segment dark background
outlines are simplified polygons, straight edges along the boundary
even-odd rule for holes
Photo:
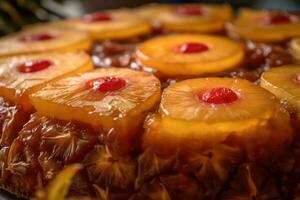
[[[294,11],[300,11],[300,0],[226,0],[228,1],[220,0],[74,0],[68,0],[64,2],[64,5],[73,5],[73,12],[69,8],[70,13],[66,13],[73,16],[80,12],[82,15],[82,13],[95,11],[101,9],[113,8],[128,7],[133,7],[138,6],[144,4],[156,2],[163,3],[177,3],[196,2],[219,3],[229,3],[236,9],[240,7],[245,7],[245,6],[249,7],[260,8],[274,9]],[[51,0],[44,0],[45,4],[52,4]],[[64,11],[60,14],[64,15]]]
[[[242,6],[247,6],[263,8],[283,9],[294,10],[299,10],[299,5],[300,1],[298,0],[229,0],[225,1],[219,0],[208,0],[204,1],[198,0],[162,0],[158,1],[148,0],[108,0],[82,0],[81,2],[83,3],[88,10],[92,10],[97,7],[115,8],[119,6],[135,6],[140,5],[144,3],[156,2],[171,3],[197,2],[221,3],[227,2],[231,4],[236,8]]]
[[[164,3],[176,3],[197,2],[220,3],[229,3],[236,9],[240,7],[246,7],[263,8],[281,10],[286,10],[296,12],[300,12],[300,0],[229,0],[225,1],[219,0],[177,0],[126,0],[0,0],[0,35],[3,35],[11,33],[21,29],[25,25],[38,22],[44,22],[53,20],[79,16],[85,13],[106,9],[125,7],[135,7],[144,4],[157,2]]]

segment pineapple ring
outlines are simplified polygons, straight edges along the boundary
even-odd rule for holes
[[[93,67],[90,57],[84,53],[51,53],[47,54],[40,54],[17,56],[8,58],[4,58],[0,60],[0,96],[2,96],[8,100],[22,106],[26,109],[31,108],[30,104],[28,100],[28,95],[29,95],[40,89],[50,82],[56,80],[65,76],[71,75],[76,73],[91,70]],[[23,71],[23,67],[24,67],[26,63],[33,63],[36,61],[46,61],[52,64],[46,68],[43,68],[44,66],[38,71],[32,71],[31,73],[27,71]]]
[[[244,59],[244,49],[240,44],[223,37],[203,35],[184,34],[182,35],[178,35],[164,36],[152,39],[145,42],[140,45],[137,50],[137,57],[142,64],[155,69],[162,74],[168,76],[179,76],[190,75],[188,76],[202,75],[220,72],[234,68]],[[174,49],[184,43],[199,43],[208,46],[208,50],[203,52],[186,54],[175,52]]]
[[[1,38],[0,39],[0,57],[10,56],[22,54],[39,53],[54,51],[62,52],[84,50],[88,50],[91,46],[91,42],[87,34],[83,32],[72,30],[67,29],[63,29],[51,26],[51,27],[45,28],[39,27],[25,30],[15,34]]]
[[[157,103],[160,98],[160,83],[158,79],[151,74],[127,69],[110,68],[108,69],[99,69],[84,73],[49,84],[47,86],[30,97],[34,106],[38,112],[48,116],[63,120],[77,120],[91,125],[95,127],[99,127],[99,124],[105,131],[109,131],[112,128],[114,123],[128,119],[128,123],[132,123],[132,119],[127,116],[135,117],[150,109]],[[100,77],[117,77],[126,81],[126,86],[120,89],[109,92],[98,91],[97,88],[87,88],[87,83]]]
[[[269,24],[267,19],[279,13],[275,12],[265,11],[260,11],[248,9],[241,9],[238,18],[235,19],[231,25],[230,23],[227,27],[230,35],[243,39],[248,39],[261,42],[277,42],[284,41],[288,39],[296,36],[300,36],[300,20],[295,16],[291,16],[291,23],[284,23],[284,19],[282,23],[278,22]]]
[[[73,120],[85,123],[93,127],[97,132],[102,141],[109,149],[112,154],[117,155],[125,155],[139,148],[141,136],[142,125],[148,111],[154,107],[158,102],[160,98],[160,82],[156,77],[149,73],[127,69],[115,68],[103,69],[103,68],[80,74],[48,84],[47,86],[30,97],[31,101],[38,113],[58,119],[68,121]]]
[[[121,10],[117,11],[107,11],[108,16],[112,19],[101,20],[97,22],[88,22],[83,19],[85,18],[74,19],[56,23],[62,26],[73,28],[89,33],[92,39],[100,41],[107,40],[121,40],[148,34],[152,31],[150,24],[146,21],[137,17],[137,16],[126,10]]]
[[[236,137],[243,144],[275,145],[285,144],[290,140],[291,134],[291,130],[289,126],[289,114],[280,104],[272,94],[265,90],[245,80],[240,79],[222,78],[203,78],[183,81],[170,86],[163,92],[160,106],[159,113],[149,118],[145,124],[146,130],[143,143],[145,148],[149,148],[155,152],[165,154],[173,153],[179,148],[187,148],[190,150],[203,150],[203,148],[211,147],[223,141],[232,136]],[[203,94],[214,88],[226,88],[238,95],[227,103],[219,104],[218,103],[212,104],[199,99],[199,94]]]
[[[290,66],[285,66],[277,68],[272,69],[269,71],[263,73],[261,77],[261,86],[266,89],[268,90],[280,99],[287,101],[289,105],[296,113],[299,119],[300,119],[300,87],[299,89],[300,83],[300,65],[292,66],[294,65],[288,65]]]
[[[142,17],[150,21],[154,24],[158,22],[162,24],[164,30],[172,32],[193,32],[204,33],[221,32],[224,28],[224,24],[232,18],[232,10],[230,6],[226,4],[224,5],[198,4],[172,5],[165,5],[154,4],[146,6],[137,9],[137,13]]]

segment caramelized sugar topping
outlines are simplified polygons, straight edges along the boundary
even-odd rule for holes
[[[40,33],[42,34],[37,34],[25,36],[20,38],[20,41],[27,43],[42,41],[45,41],[52,40],[56,37],[55,36],[45,33]]]
[[[187,16],[202,16],[204,13],[203,8],[199,6],[194,6],[190,5],[188,6],[178,6],[173,9],[173,11],[175,14]]]
[[[108,13],[100,12],[96,12],[94,13],[88,14],[83,17],[83,20],[86,22],[92,23],[93,22],[110,21],[112,20],[111,16]]]
[[[94,79],[93,79],[87,82],[86,83],[86,88],[91,89],[94,91],[99,91],[104,93],[108,92],[112,92],[123,89],[126,85],[126,80],[123,79],[118,77],[102,77]]]
[[[206,44],[193,42],[189,42],[187,43],[183,43],[175,47],[174,51],[177,53],[183,53],[187,54],[196,53],[201,53],[209,50],[209,48]]]
[[[54,64],[51,61],[47,60],[38,60],[34,61],[28,61],[18,66],[18,71],[22,73],[32,73],[36,72],[41,71],[50,67],[50,66]]]
[[[221,88],[214,88],[207,90],[202,94],[201,95],[200,99],[204,102],[210,104],[227,104],[232,103],[238,100],[239,98],[237,94],[232,90],[229,88],[219,87]]]

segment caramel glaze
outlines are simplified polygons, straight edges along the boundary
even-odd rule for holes
[[[10,191],[24,197],[31,197],[35,189],[42,187],[65,166],[77,162],[84,164],[84,169],[74,177],[69,196],[80,195],[96,196],[93,184],[103,188],[109,187],[111,199],[122,199],[141,200],[150,199],[150,195],[162,195],[167,191],[172,199],[231,199],[235,197],[256,197],[280,199],[289,199],[297,197],[300,180],[294,177],[300,177],[300,140],[296,139],[292,145],[276,155],[284,155],[273,158],[275,162],[264,162],[248,160],[245,156],[243,147],[232,145],[235,139],[231,138],[213,149],[201,153],[189,152],[179,152],[176,156],[169,158],[161,158],[148,151],[142,152],[138,149],[130,155],[122,156],[116,156],[111,154],[104,144],[105,142],[97,132],[87,125],[72,121],[71,122],[61,121],[33,113],[30,118],[28,113],[0,98],[0,127],[1,135],[0,166],[1,172],[0,185]],[[245,62],[238,66],[236,70],[220,74],[220,76],[237,77],[244,78],[257,83],[262,72],[274,67],[295,62],[292,57],[286,49],[287,44],[267,44],[248,41],[244,43],[247,56]],[[161,79],[164,88],[177,81],[188,77],[164,78],[157,72],[138,63],[134,55],[136,46],[148,37],[123,42],[115,42],[107,41],[95,44],[90,52],[96,67],[124,67],[153,73]],[[295,130],[299,130],[296,120],[292,119]],[[289,109],[293,117],[293,111]]]
[[[230,71],[223,73],[217,75],[222,76],[237,78],[241,78],[246,79],[253,82],[258,82],[261,74],[271,68],[289,64],[292,64],[296,62],[293,58],[289,51],[287,51],[288,47],[288,43],[275,44],[257,43],[250,41],[243,42],[245,49],[246,54],[246,58],[244,62],[237,66],[235,70]],[[170,83],[189,78],[196,78],[194,77],[178,77],[166,78],[153,69],[142,65],[136,60],[135,56],[135,52],[136,46],[145,38],[139,39],[140,38],[129,41],[123,42],[121,41],[117,42],[107,41],[100,43],[95,43],[91,51],[92,58],[94,63],[96,67],[101,67],[105,68],[113,66],[114,67],[124,67],[133,69],[146,71],[154,74],[161,79],[163,87],[167,87]]]
[[[0,144],[2,146],[7,146],[11,144],[14,139],[17,135],[18,131],[20,131],[25,123],[28,121],[30,114],[29,112],[25,111],[21,108],[11,103],[7,102],[4,98],[0,97],[0,137],[1,135]]]
[[[233,142],[231,138],[219,146],[206,152],[200,153],[180,153],[173,158],[160,158],[150,152],[146,151],[141,154],[138,159],[138,167],[137,176],[135,184],[135,191],[130,198],[134,199],[146,199],[150,197],[140,191],[145,191],[164,194],[165,190],[157,186],[158,183],[162,184],[168,192],[172,199],[232,199],[238,197],[250,198],[252,196],[259,198],[265,198],[286,199],[295,198],[299,194],[297,185],[300,181],[294,177],[299,177],[300,173],[299,169],[300,165],[300,150],[299,136],[296,134],[299,130],[299,125],[292,108],[287,108],[291,114],[292,120],[292,125],[295,130],[295,139],[292,145],[287,147],[273,158],[275,162],[263,162],[267,158],[260,160],[249,160],[245,155],[243,147],[239,146],[232,146]],[[234,70],[217,75],[220,76],[246,79],[257,84],[262,73],[274,67],[297,63],[288,50],[288,42],[277,44],[256,43],[251,41],[243,41],[247,58]],[[125,67],[137,70],[143,70],[154,74],[161,79],[163,88],[173,83],[190,77],[185,77],[163,78],[159,73],[152,69],[142,65],[135,59],[135,47],[144,39],[136,39],[136,40],[124,42],[113,42],[109,41],[94,44],[92,51],[93,60],[96,67]],[[177,187],[173,186],[177,183]]]

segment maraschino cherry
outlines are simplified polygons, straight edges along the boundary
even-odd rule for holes
[[[38,34],[28,35],[20,38],[21,41],[27,43],[42,41],[46,41],[51,40],[55,38],[55,36],[45,33],[40,33],[42,34]]]
[[[176,53],[184,53],[188,54],[195,53],[201,53],[209,50],[209,48],[206,44],[193,42],[187,42],[189,43],[184,43],[179,45],[174,48],[176,49],[174,49]]]
[[[227,104],[232,103],[238,100],[239,98],[237,94],[231,89],[229,88],[221,87],[219,88],[213,88],[206,91],[200,95],[200,100],[201,100],[206,103],[211,104]]]
[[[110,14],[102,12],[97,12],[89,14],[88,14],[83,17],[84,21],[87,22],[91,23],[94,22],[108,21],[112,20],[112,18]]]
[[[271,15],[265,20],[267,24],[275,25],[280,24],[285,24],[292,23],[293,21],[292,16],[288,15],[290,14],[283,13],[279,13],[277,14]]]
[[[203,9],[201,6],[177,6],[175,7],[174,7],[173,11],[175,14],[189,16],[200,16],[204,14]]]
[[[50,67],[50,66],[54,64],[51,61],[47,60],[37,60],[33,61],[28,61],[18,66],[18,71],[22,73],[32,73],[44,70]]]
[[[123,89],[126,85],[126,80],[123,79],[118,77],[113,77],[107,76],[109,77],[102,77],[93,79],[88,81],[85,85],[87,89],[91,89],[94,91],[98,91],[103,93],[112,92]]]

